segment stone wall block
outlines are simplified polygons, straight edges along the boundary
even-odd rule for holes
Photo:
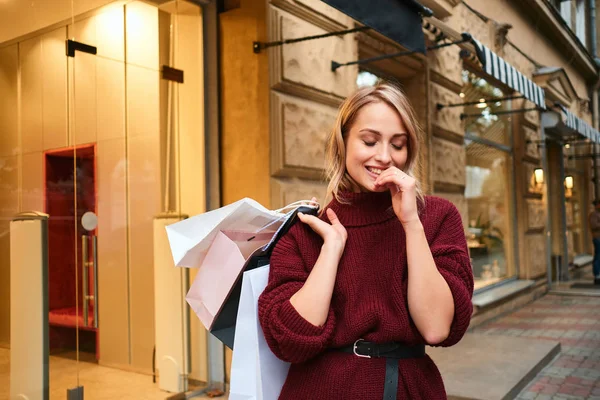
[[[450,90],[442,86],[435,83],[431,83],[430,88],[432,103],[432,123],[440,127],[445,130],[453,132],[462,135],[464,132],[463,121],[461,121],[460,116],[462,109],[461,107],[451,107],[438,110],[435,106],[436,103],[445,104],[461,103],[461,98]]]
[[[473,37],[488,47],[493,50],[492,42],[491,29],[490,25],[482,20],[467,9],[463,4],[459,4],[454,10],[455,11],[447,20],[443,21],[449,26],[458,32],[467,32],[471,33]]]
[[[538,130],[523,126],[523,136],[525,141],[532,141],[532,143],[525,143],[525,154],[536,159],[540,159],[540,153],[539,140],[541,140],[541,134]]]
[[[296,97],[285,95],[272,91],[272,106],[274,122],[274,127],[272,133],[273,148],[272,173],[276,175],[291,176],[298,175],[317,179],[322,176],[325,163],[325,156],[326,138],[334,125],[337,112],[335,108]]]
[[[459,53],[454,46],[449,46],[451,47],[444,48],[434,51],[428,52],[429,64],[431,68],[439,73],[440,75],[461,86],[463,85],[462,80],[462,62],[460,58]]]
[[[573,260],[574,254],[575,256],[574,241],[574,235],[573,230],[568,230],[567,239],[567,243],[568,255],[569,261]]]
[[[272,178],[271,181],[272,196],[271,205],[275,209],[300,200],[309,200],[314,196],[320,204],[322,209],[326,204],[326,190],[327,186],[324,181],[318,181],[295,178],[291,179],[282,179]]]
[[[573,203],[569,202],[565,202],[566,218],[566,222],[567,226],[569,226],[573,225],[574,220],[573,211]]]
[[[535,234],[531,235],[526,235],[525,237],[528,261],[529,265],[529,278],[537,277],[546,273],[547,264],[546,263],[546,239],[544,234]]]
[[[357,50],[353,34],[339,36],[296,43],[278,47],[275,51],[279,53],[281,73],[277,78],[278,82],[283,81],[311,88],[343,98],[349,95],[355,87],[356,66],[342,67],[335,72],[331,72],[331,61],[344,62],[357,59]],[[312,24],[283,11],[278,10],[275,17],[279,19],[279,31],[276,40],[296,38],[327,33],[328,32]]]
[[[524,113],[524,118],[529,122],[530,122],[536,126],[538,126],[540,121],[539,111],[534,110],[532,111],[528,111]],[[530,108],[534,107],[534,104],[530,102],[527,102],[526,105],[527,108]]]
[[[543,201],[539,199],[526,199],[527,207],[528,229],[538,229],[546,227],[546,210],[545,205]]]
[[[431,141],[432,145],[433,181],[454,184],[465,186],[466,182],[466,153],[463,146],[439,138],[433,137]]]

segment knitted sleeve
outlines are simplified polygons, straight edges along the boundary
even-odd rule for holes
[[[301,316],[290,302],[290,298],[301,288],[308,277],[309,273],[302,258],[298,244],[292,233],[296,229],[292,228],[290,232],[281,238],[274,249],[270,261],[269,283],[258,300],[258,310],[259,320],[263,330],[266,341],[273,353],[282,360],[293,363],[301,363],[314,357],[326,349],[333,335],[335,320],[334,311],[330,308],[326,323],[321,327],[313,325]]]
[[[445,347],[454,345],[463,337],[468,328],[473,310],[472,303],[473,287],[474,283],[472,269],[464,231],[460,214],[454,205],[448,202],[446,214],[430,247],[435,263],[439,271],[446,281],[451,291],[454,302],[454,316],[448,338],[437,345]]]

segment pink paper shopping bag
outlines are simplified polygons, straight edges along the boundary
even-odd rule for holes
[[[207,330],[211,330],[215,319],[229,295],[234,285],[241,276],[247,261],[253,253],[260,250],[273,236],[273,232],[255,233],[228,231],[218,233],[210,247],[185,298]]]

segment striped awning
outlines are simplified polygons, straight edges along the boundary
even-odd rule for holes
[[[589,139],[595,143],[600,143],[600,132],[592,127],[585,121],[566,109],[561,107],[561,109],[566,116],[565,125],[572,129],[585,138]]]
[[[473,38],[472,42],[474,46],[479,60],[485,72],[522,94],[526,98],[534,103],[540,108],[546,110],[545,99],[545,94],[543,89],[534,83],[515,68],[480,42]]]

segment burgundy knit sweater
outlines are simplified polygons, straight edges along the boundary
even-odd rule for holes
[[[267,343],[276,356],[292,363],[279,399],[307,400],[332,399],[382,400],[386,361],[382,358],[369,359],[327,349],[351,345],[358,339],[381,343],[398,341],[409,344],[426,343],[410,317],[407,300],[408,277],[405,233],[391,206],[390,192],[379,193],[345,193],[344,197],[352,204],[341,204],[334,200],[327,206],[333,209],[348,232],[348,239],[339,265],[328,317],[323,327],[314,326],[300,315],[290,303],[290,297],[302,287],[318,257],[323,243],[322,239],[306,225],[299,222],[277,243],[271,258],[269,282],[258,303],[259,318]],[[453,204],[441,198],[428,196],[419,215],[437,267],[449,285],[454,299],[455,313],[449,337],[439,346],[450,346],[456,344],[467,330],[472,312],[473,277],[461,217]],[[424,400],[447,399],[441,376],[433,361],[427,356],[419,359],[405,359],[399,361],[398,399]]]

